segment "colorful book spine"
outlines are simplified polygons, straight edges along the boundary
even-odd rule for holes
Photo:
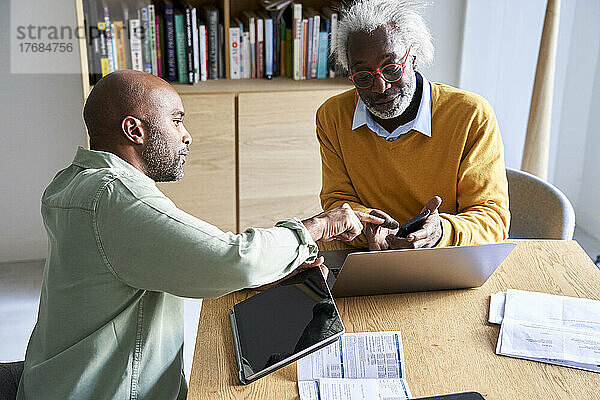
[[[174,14],[175,34],[175,38],[178,75],[178,82],[183,83],[188,83],[187,62],[186,58],[187,54],[186,46],[185,19],[184,15],[180,14]]]
[[[264,21],[261,17],[256,20],[257,28],[257,61],[257,78],[260,79],[264,78]]]
[[[306,41],[307,45],[306,56],[304,61],[306,70],[306,79],[311,79],[312,60],[313,48],[313,41],[312,36],[314,23],[314,19],[315,18],[311,17],[307,19],[308,22],[305,33],[306,35]]]
[[[257,61],[256,46],[256,23],[254,17],[250,17],[248,20],[249,22],[249,26],[250,48],[250,55],[251,61],[250,59],[251,69],[251,78],[256,80],[257,76],[257,64],[256,59]]]
[[[273,22],[273,70],[273,76],[276,77],[280,75],[280,48],[281,44],[280,27],[281,25],[279,17],[279,11],[269,11],[269,18],[271,18]]]
[[[274,44],[273,21],[270,17],[265,20],[265,76],[268,80],[273,78],[274,70],[273,66],[274,60]]]
[[[140,12],[141,16],[142,32],[142,53],[143,71],[148,73],[152,73],[152,52],[150,40],[150,22],[149,17],[148,6],[143,6]]]
[[[117,47],[117,57],[118,61],[119,69],[127,69],[127,60],[125,52],[126,48],[125,40],[126,41],[124,29],[123,25],[123,21],[114,21],[115,33],[115,39]]]
[[[229,29],[229,43],[230,65],[230,79],[240,79],[240,66],[240,30],[239,26],[231,26]]]
[[[156,15],[155,20],[155,31],[156,41],[155,39],[156,44],[157,70],[157,76],[163,78],[162,61],[163,63],[162,56],[162,51],[161,42],[162,38],[161,31],[160,17]]]
[[[192,34],[193,56],[193,82],[198,83],[200,79],[200,65],[199,42],[198,20],[197,15],[197,10],[194,6],[191,11],[192,27]]]
[[[120,69],[118,54],[117,37],[115,26],[113,22],[110,23],[111,40],[112,44],[113,56],[114,70],[116,70]]]
[[[207,51],[207,35],[206,26],[202,24],[199,27],[199,43],[200,65],[200,81],[206,81],[208,78],[208,65],[207,60],[208,56]]]
[[[185,10],[185,27],[186,49],[186,54],[188,79],[188,83],[193,84],[194,82],[194,51],[193,44],[192,21],[192,7],[188,6]]]
[[[336,45],[337,35],[338,13],[331,13],[331,28],[329,48],[330,60],[333,60],[333,53]],[[329,75],[332,79],[336,74],[335,62],[331,61],[329,64]]]
[[[307,70],[308,44],[308,19],[303,19],[302,24],[302,61],[301,59],[302,74],[301,79],[307,79]]]
[[[88,2],[84,2],[85,25],[86,31],[89,35],[87,42],[88,46],[88,64],[90,77],[89,77],[91,85],[95,84],[102,76],[101,69],[100,42],[100,33],[97,29],[97,25],[99,21],[97,3],[95,0],[91,0]],[[94,35],[94,30],[98,31]]]
[[[167,2],[165,5],[165,30],[166,60],[167,80],[172,82],[177,81],[177,67],[175,45],[174,11],[172,3]]]
[[[225,39],[224,24],[218,24],[218,48],[217,52],[218,56],[218,62],[219,78],[226,78],[225,50],[224,47]]]
[[[252,70],[251,63],[251,57],[250,36],[250,32],[244,32],[242,37],[243,49],[243,73],[242,78],[246,79],[250,79]]]
[[[99,39],[100,57],[101,75],[102,77],[106,75],[111,72],[110,67],[108,55],[107,43],[106,32],[106,24],[103,22],[98,22]]]
[[[286,24],[284,20],[282,20],[280,26],[280,76],[287,76],[286,65],[287,48],[286,29]]]
[[[294,42],[293,29],[291,28],[286,28],[286,33],[285,31],[286,39],[286,76],[291,79],[295,79],[294,76],[294,54],[293,50],[294,46]]]
[[[158,76],[157,52],[156,43],[155,7],[152,3],[148,7],[149,31],[151,51],[151,66],[153,75]]]
[[[298,80],[302,79],[302,10],[302,4],[294,3],[293,6],[293,73],[293,79]]]
[[[139,19],[131,19],[129,23],[130,27],[130,45],[132,65],[133,70],[143,71],[142,58],[141,28]]]
[[[317,63],[317,73],[316,78],[323,79],[327,77],[328,71],[328,62],[327,64],[328,56],[328,32],[319,32],[318,60]]]
[[[319,49],[319,44],[320,22],[320,17],[318,14],[313,17],[314,21],[313,22],[312,41],[313,40],[312,46],[313,52],[312,51],[311,70],[311,78],[316,79],[317,77],[317,68]]]
[[[109,8],[104,6],[104,19],[105,23],[106,41],[108,59],[110,72],[115,71],[115,63],[113,45],[113,41],[111,29],[111,25],[109,15]]]
[[[219,21],[218,11],[215,7],[210,7],[205,10],[206,18],[208,41],[208,64],[209,68],[208,79],[215,80],[219,78],[219,25],[218,21]]]

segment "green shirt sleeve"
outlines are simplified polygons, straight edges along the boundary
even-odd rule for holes
[[[97,247],[107,267],[115,277],[132,287],[155,291],[164,291],[178,296],[200,298],[214,298],[239,289],[259,286],[280,279],[303,263],[315,260],[318,249],[310,234],[299,220],[294,218],[279,222],[275,227],[267,229],[251,228],[240,234],[227,233],[180,210],[155,187],[142,189],[126,180],[117,178],[106,185],[98,197],[97,205],[93,214],[93,224]]]

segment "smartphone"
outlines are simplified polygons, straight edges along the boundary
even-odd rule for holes
[[[409,234],[414,232],[422,228],[426,220],[430,214],[430,209],[425,209],[425,210],[410,220],[405,223],[401,226],[396,234],[396,237],[405,238]]]

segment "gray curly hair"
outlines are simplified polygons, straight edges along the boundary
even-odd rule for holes
[[[415,68],[426,66],[432,63],[434,55],[434,48],[431,34],[419,12],[428,4],[419,1],[407,0],[357,0],[346,9],[342,11],[342,15],[338,24],[336,42],[333,50],[335,59],[344,70],[348,70],[348,56],[347,52],[348,38],[354,32],[371,32],[382,26],[389,24],[393,26],[406,45],[411,48],[411,55],[415,56]]]

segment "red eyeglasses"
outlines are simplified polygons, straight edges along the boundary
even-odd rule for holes
[[[373,86],[375,80],[375,76],[377,75],[381,76],[383,80],[389,83],[393,83],[399,81],[402,77],[410,51],[410,48],[408,48],[403,58],[401,63],[393,63],[385,66],[378,70],[372,71],[359,71],[348,77],[358,89],[367,89]]]

